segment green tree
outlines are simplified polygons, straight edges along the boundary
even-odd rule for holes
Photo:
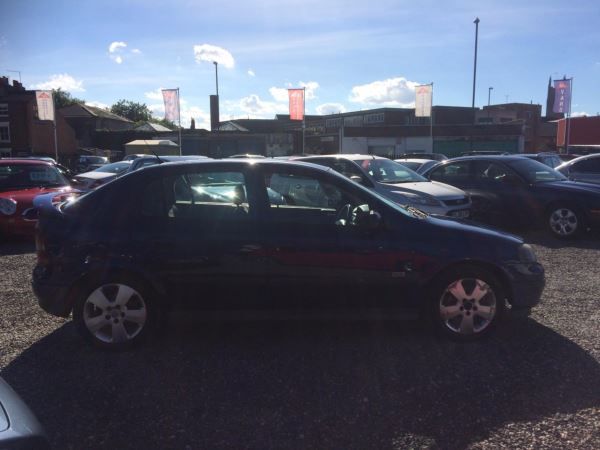
[[[55,108],[58,109],[75,104],[81,104],[85,103],[85,100],[74,97],[68,92],[59,88],[52,90],[54,102],[55,104]]]
[[[159,124],[164,126],[172,130],[176,130],[177,129],[177,125],[173,122],[164,118],[160,119],[156,118],[157,117],[152,117],[149,121],[149,122]]]
[[[113,113],[126,118],[137,123],[151,121],[152,117],[151,113],[147,105],[143,103],[139,103],[122,99],[111,106],[110,111]]]

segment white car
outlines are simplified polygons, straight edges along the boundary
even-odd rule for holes
[[[95,189],[98,187],[111,181],[126,173],[133,161],[129,160],[130,161],[123,161],[107,164],[92,171],[79,174],[74,179],[77,188],[83,191],[87,191]]]
[[[430,214],[445,215],[464,218],[470,216],[471,201],[468,195],[460,189],[443,183],[432,182],[403,165],[386,158],[369,155],[351,155],[337,154],[296,158],[299,160],[329,167],[357,182],[387,197],[397,203],[414,207]]]

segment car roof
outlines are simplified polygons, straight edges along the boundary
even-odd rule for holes
[[[530,159],[520,154],[518,155],[478,155],[464,156],[458,157],[443,161],[438,161],[442,164],[446,164],[455,162],[460,161],[466,161],[473,160],[475,161],[480,160],[491,161],[510,162]]]
[[[322,155],[304,156],[294,157],[292,161],[297,161],[310,158],[311,159],[320,159],[331,158],[351,160],[354,161],[354,160],[377,159],[390,159],[381,156],[365,154],[331,154],[329,155]]]
[[[271,158],[259,158],[255,159],[249,158],[242,158],[238,159],[234,158],[216,159],[205,158],[207,159],[195,159],[167,162],[163,164],[156,165],[145,168],[144,172],[149,173],[148,171],[164,170],[178,166],[205,166],[212,165],[217,166],[230,165],[235,167],[244,166],[272,166],[279,167],[292,166],[316,169],[322,172],[330,172],[336,174],[338,173],[328,167],[308,162],[296,160],[279,160]]]
[[[401,162],[411,162],[425,164],[429,162],[442,162],[440,161],[429,159],[428,159],[408,158],[399,158],[394,160],[394,161]]]
[[[51,166],[55,165],[49,161],[38,159],[29,159],[7,158],[3,158],[1,159],[0,160],[0,164],[7,163],[13,164],[36,165],[43,164]]]
[[[591,159],[600,158],[600,153],[595,153],[597,154],[590,154],[577,157],[568,161],[566,161],[561,165],[565,166],[573,164],[583,160]]]

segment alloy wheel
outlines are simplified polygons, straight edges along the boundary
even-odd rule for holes
[[[93,291],[86,299],[83,308],[83,322],[90,333],[101,342],[109,344],[122,344],[132,340],[141,332],[147,322],[147,308],[143,297],[134,289],[124,284],[115,283],[103,285]]]
[[[441,320],[450,331],[462,335],[473,335],[481,332],[490,326],[496,315],[497,311],[496,297],[492,288],[485,282],[476,278],[461,278],[451,283],[444,291],[439,301],[439,312]]]
[[[556,234],[563,237],[571,236],[576,233],[579,223],[577,215],[570,209],[566,208],[559,208],[551,212],[549,219],[549,224],[552,231]]]

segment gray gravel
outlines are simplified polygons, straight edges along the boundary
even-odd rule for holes
[[[542,303],[529,318],[509,317],[495,336],[486,342],[462,345],[435,339],[414,322],[270,321],[206,321],[192,315],[174,316],[168,334],[142,348],[124,353],[107,353],[90,348],[81,341],[69,320],[55,319],[39,310],[28,282],[35,258],[29,245],[0,245],[1,306],[0,325],[0,373],[28,403],[46,428],[56,449],[219,448],[326,448],[330,449],[403,448],[600,448],[600,262],[600,238],[594,237],[569,245],[533,234],[528,235],[547,271],[547,284]]]

